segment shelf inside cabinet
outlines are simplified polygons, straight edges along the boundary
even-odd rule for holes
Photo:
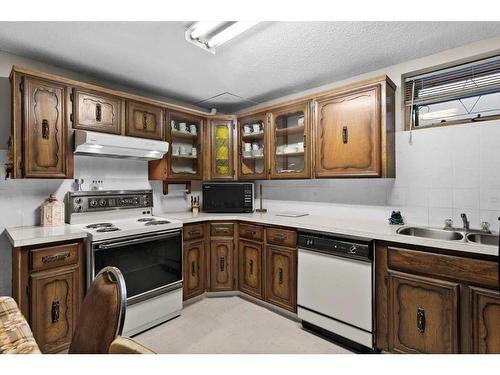
[[[276,129],[275,132],[277,136],[289,134],[292,134],[303,133],[305,129],[306,128],[302,125],[303,126],[295,126],[286,128]]]
[[[264,131],[260,131],[262,132],[254,133],[242,134],[242,139],[245,140],[260,139],[264,138]]]
[[[195,160],[199,157],[196,156],[188,155],[176,155],[172,154],[172,158],[181,159],[190,159]]]
[[[305,152],[303,151],[299,151],[301,152],[294,152],[280,153],[276,153],[276,156],[284,157],[295,156],[304,156]]]
[[[198,137],[198,133],[194,134],[186,131],[181,131],[173,129],[171,131],[171,136],[174,137],[180,138],[195,139]]]
[[[247,160],[260,160],[264,159],[264,155],[259,155],[261,156],[243,156],[242,159]]]

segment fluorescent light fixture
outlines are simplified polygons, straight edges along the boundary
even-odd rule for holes
[[[424,113],[419,115],[420,119],[425,120],[429,120],[443,118],[450,117],[456,115],[459,111],[455,108],[451,108],[449,109],[439,110],[431,112]]]
[[[213,22],[201,21],[194,24],[186,30],[185,36],[186,40],[214,54],[215,54],[215,48],[225,43],[246,31],[257,24],[258,22],[226,21]]]

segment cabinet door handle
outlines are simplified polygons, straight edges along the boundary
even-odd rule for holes
[[[192,236],[193,235],[199,235],[202,233],[198,230],[191,230],[193,231],[189,231],[188,234]]]
[[[191,264],[191,275],[194,277],[196,274],[196,265],[195,261],[192,261]]]
[[[55,254],[47,255],[42,257],[42,263],[49,263],[61,260],[63,260],[71,255],[69,251],[64,251],[66,252],[60,252]]]
[[[425,310],[422,308],[418,308],[417,311],[417,328],[418,330],[421,334],[425,332],[426,319],[425,318]]]
[[[246,234],[249,235],[254,236],[256,233],[256,231],[252,230],[246,230]]]
[[[347,126],[343,126],[342,133],[342,135],[343,143],[346,144],[348,143],[348,130]]]
[[[219,267],[221,272],[223,272],[225,268],[225,257],[223,256],[219,258]]]
[[[250,275],[253,275],[253,260],[251,260],[250,259],[249,264]]]
[[[304,148],[308,147],[307,146],[307,141],[306,134],[303,135]]]
[[[49,137],[49,124],[47,119],[43,119],[42,122],[42,138],[44,139],[48,139]]]
[[[277,241],[278,241],[282,242],[286,240],[286,235],[280,234],[276,234],[273,239]]]
[[[54,300],[52,303],[51,308],[51,317],[52,323],[55,323],[59,320],[59,316],[60,304],[58,300]]]
[[[143,121],[143,129],[146,130],[147,128],[147,113],[145,112],[143,112],[142,123]]]
[[[229,231],[229,229],[227,228],[216,227],[215,231],[219,233],[228,233]]]
[[[102,111],[101,104],[96,104],[95,113],[95,118],[97,122],[101,122],[102,116]]]
[[[283,268],[280,267],[279,270],[278,275],[279,273],[279,284],[282,285],[283,283]]]

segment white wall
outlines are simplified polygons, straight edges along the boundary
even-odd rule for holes
[[[500,46],[500,38],[495,38],[358,76],[320,88],[325,89],[386,73],[398,86],[396,108],[397,129],[396,152],[397,179],[376,180],[359,179],[353,180],[338,179],[291,181],[265,181],[265,198],[293,201],[324,202],[320,204],[309,204],[312,210],[327,206],[326,211],[346,212],[342,204],[374,205],[379,207],[360,211],[366,213],[376,210],[376,218],[385,218],[392,208],[400,208],[410,222],[422,224],[440,225],[443,219],[451,216],[459,223],[458,213],[465,212],[470,216],[472,225],[477,226],[480,220],[494,221],[500,214],[500,122],[485,122],[474,125],[451,126],[439,129],[422,129],[413,132],[413,144],[408,143],[408,132],[403,132],[400,92],[401,74],[474,55],[494,51]],[[55,191],[60,198],[72,187],[72,180],[4,180],[0,175],[0,295],[10,294],[11,266],[10,244],[2,232],[6,226],[31,225],[38,223],[38,207],[49,194]],[[127,189],[153,187],[154,195],[155,212],[186,210],[189,204],[188,197],[183,193],[184,185],[171,185],[169,196],[162,196],[160,182],[147,182],[147,167],[145,162],[110,159],[95,159],[78,156],[75,160],[75,177],[81,177],[86,180],[101,179],[105,180],[105,188],[122,188]],[[99,82],[99,80],[16,56],[0,52],[0,166],[6,159],[6,144],[10,129],[10,86],[8,78],[12,65],[16,64],[91,82]],[[285,202],[274,206],[293,208]],[[194,184],[194,193],[199,194],[199,184]],[[122,88],[110,83],[109,87]]]

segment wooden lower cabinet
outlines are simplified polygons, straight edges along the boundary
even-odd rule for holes
[[[12,295],[31,327],[38,345],[43,353],[54,353],[62,351],[68,348],[71,341],[80,306],[84,293],[84,269],[85,259],[83,242],[64,242],[36,246],[13,248],[12,276]]]
[[[30,311],[31,309],[31,325],[34,335],[39,346],[44,353],[53,353],[65,350],[71,341],[77,314],[79,307],[79,271],[78,266],[61,270],[50,271],[33,274],[30,278],[30,289],[32,293]]]
[[[500,353],[500,295],[499,291],[472,287],[470,289],[470,299],[472,311],[472,344],[473,352],[483,354]]]
[[[266,301],[291,311],[296,312],[297,268],[297,250],[292,248],[288,248],[273,246],[266,246]]]
[[[233,265],[233,261],[234,243],[232,238],[226,239],[212,239],[210,242],[210,291],[222,291],[233,290],[234,286]]]
[[[205,259],[206,247],[204,239],[196,241],[190,242],[184,244],[183,255],[184,262],[183,269],[183,299],[186,300],[201,294],[205,292]]]
[[[244,292],[257,298],[263,299],[263,245],[261,244],[244,240],[240,240],[238,244],[239,256],[239,289]]]
[[[458,304],[459,284],[400,273],[390,275],[389,279],[391,296],[390,315],[391,320],[389,342],[391,351],[410,353],[458,353]]]

